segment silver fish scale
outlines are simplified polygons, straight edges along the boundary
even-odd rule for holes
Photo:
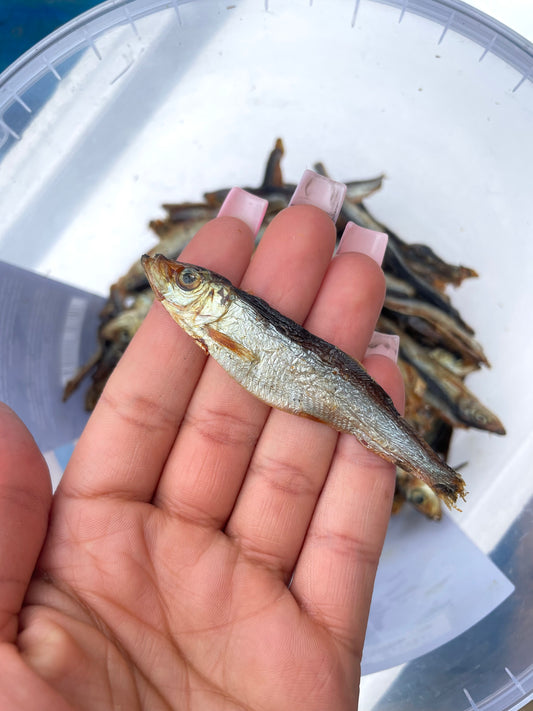
[[[257,356],[253,361],[247,360],[206,335],[204,340],[212,357],[235,379],[247,390],[271,406],[299,415],[304,415],[325,422],[339,431],[354,435],[375,452],[383,454],[391,450],[380,445],[385,430],[390,444],[396,448],[406,450],[406,434],[403,428],[398,426],[362,391],[339,373],[334,371],[315,353],[306,349],[278,330],[273,324],[258,317],[257,313],[248,303],[234,299],[225,315],[216,322],[217,331],[224,333]]]

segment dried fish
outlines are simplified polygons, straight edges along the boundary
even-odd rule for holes
[[[429,350],[427,355],[431,358],[435,360],[441,365],[457,376],[462,379],[479,368],[480,366],[469,361],[467,362],[459,357],[443,348],[436,347]]]
[[[413,270],[420,276],[427,279],[436,288],[440,290],[444,289],[448,284],[459,287],[466,278],[474,278],[478,276],[477,272],[471,268],[460,265],[453,265],[446,262],[436,255],[434,251],[427,245],[418,243],[408,244],[404,244],[403,249]]]
[[[455,427],[472,427],[503,435],[505,434],[505,428],[496,415],[483,405],[465,385],[463,381],[435,360],[430,357],[427,350],[403,331],[400,337],[400,354],[404,360],[416,369],[425,382],[426,388],[424,396],[427,402],[432,405],[438,410],[442,417]],[[380,323],[383,330],[389,333],[400,335],[399,328],[381,314]]]
[[[400,502],[407,501],[423,514],[429,518],[437,521],[441,519],[442,515],[442,510],[440,500],[433,490],[423,481],[397,468],[396,479],[396,487],[395,496],[397,509],[401,504]]]
[[[399,320],[403,319],[409,329],[418,332],[423,342],[429,343],[433,346],[439,346],[459,356],[465,361],[472,362],[478,366],[482,364],[489,366],[489,363],[480,344],[475,340],[470,330],[465,329],[446,313],[432,305],[419,299],[399,297],[388,292],[384,304],[385,312],[388,316],[392,311]]]
[[[85,397],[85,406],[88,411],[93,410],[109,377],[121,358],[133,336],[140,326],[154,300],[152,291],[149,289],[135,295],[128,295],[114,314],[108,303],[113,303],[113,308],[117,307],[115,302],[108,302],[106,316],[102,318],[102,322],[98,334],[98,346],[94,354],[66,385],[63,394],[63,400],[67,399],[77,388],[83,379],[92,371],[92,380]]]
[[[160,254],[153,257],[144,254],[142,262],[155,295],[178,324],[235,379],[252,394],[273,407],[322,422],[341,432],[352,434],[368,449],[422,479],[451,507],[459,497],[464,497],[464,482],[460,475],[447,465],[399,414],[388,395],[368,374],[359,362],[273,309],[264,301],[231,285],[224,277],[198,266],[172,261]]]

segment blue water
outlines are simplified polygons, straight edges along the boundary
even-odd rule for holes
[[[60,26],[99,3],[95,0],[0,0],[0,73],[9,66],[13,61],[47,35]]]

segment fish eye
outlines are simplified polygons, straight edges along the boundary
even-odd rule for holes
[[[178,285],[187,290],[191,290],[198,286],[200,282],[200,276],[197,270],[193,268],[189,267],[185,267],[177,276]]]
[[[425,500],[425,496],[424,492],[420,489],[416,488],[412,490],[411,495],[411,502],[417,505],[421,505],[424,504]]]

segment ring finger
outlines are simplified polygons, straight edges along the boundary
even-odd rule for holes
[[[274,410],[270,414],[254,453],[247,476],[226,530],[228,534],[236,539],[249,555],[280,572],[287,579],[293,569],[318,498],[328,472],[337,441],[337,432],[322,424]],[[359,359],[363,357],[382,306],[385,290],[384,275],[375,260],[368,257],[369,247],[379,242],[384,249],[384,238],[366,230],[355,230],[343,240],[343,248],[354,251],[336,256],[332,261],[305,325],[310,330]]]

